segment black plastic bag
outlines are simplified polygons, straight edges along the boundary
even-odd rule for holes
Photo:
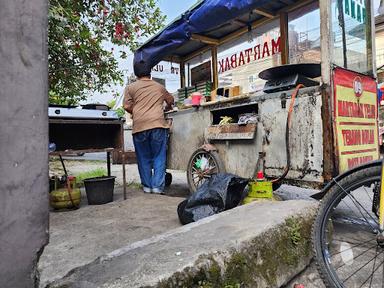
[[[227,210],[231,209],[239,205],[246,196],[247,194],[246,188],[249,180],[230,174],[215,174],[207,181],[193,194],[179,204],[177,210],[180,222],[184,225],[221,212]]]

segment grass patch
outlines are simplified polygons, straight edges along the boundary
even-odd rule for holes
[[[76,179],[76,181],[78,184],[79,185],[83,185],[83,183],[84,179],[97,177],[106,176],[107,174],[107,170],[103,168],[98,168],[96,169],[80,173],[75,175]]]
[[[127,185],[128,188],[135,189],[141,189],[142,187],[143,186],[139,183],[135,182],[129,182]]]

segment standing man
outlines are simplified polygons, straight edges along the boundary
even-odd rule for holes
[[[133,129],[132,131],[135,150],[138,162],[138,167],[142,185],[145,193],[154,193],[163,194],[165,185],[166,153],[169,125],[164,116],[164,103],[167,103],[167,108],[171,108],[174,103],[173,96],[160,84],[151,79],[150,71],[143,71],[134,65],[134,72],[138,80],[126,87],[124,93],[124,108],[127,112],[132,114],[133,120]]]

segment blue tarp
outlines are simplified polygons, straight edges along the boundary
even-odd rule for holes
[[[167,27],[160,33],[136,51],[134,58],[134,66],[142,71],[148,71],[165,57],[172,54],[172,51],[178,48],[190,39],[192,34],[200,34],[218,27],[221,25],[246,14],[253,10],[262,6],[271,1],[265,0],[205,0],[186,12],[182,16]]]

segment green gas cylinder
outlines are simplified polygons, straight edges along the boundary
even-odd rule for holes
[[[243,204],[247,204],[261,199],[267,199],[272,200],[273,198],[273,191],[272,182],[268,181],[264,178],[264,173],[260,171],[260,172],[257,173],[257,177],[255,181],[251,181],[249,184],[249,192],[247,197],[243,200]]]
[[[75,209],[79,208],[81,200],[81,193],[80,189],[76,187],[76,178],[73,176],[67,176],[66,187],[57,189],[57,182],[55,179],[55,189],[50,192],[50,204],[52,208],[57,209]]]

